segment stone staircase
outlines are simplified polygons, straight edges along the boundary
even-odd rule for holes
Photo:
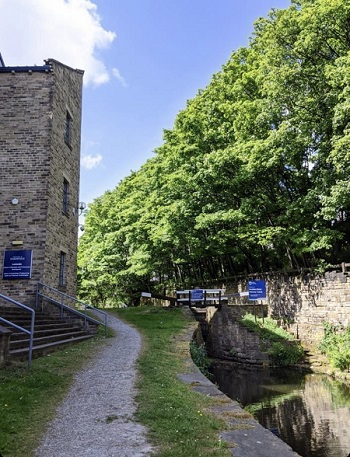
[[[74,343],[80,342],[93,337],[96,332],[92,332],[91,325],[88,332],[75,322],[70,322],[65,319],[60,319],[59,317],[47,315],[37,310],[35,317],[33,347],[33,357],[41,356],[58,349],[63,348]],[[28,358],[29,344],[29,337],[30,336],[3,322],[0,322],[2,326],[8,328],[12,332],[9,345],[9,351],[10,359],[17,359],[24,360]],[[29,330],[31,322],[31,315],[23,310],[12,307],[0,307],[0,317],[5,319]],[[95,330],[97,331],[97,325]]]

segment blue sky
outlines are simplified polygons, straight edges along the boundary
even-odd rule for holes
[[[86,69],[83,95],[82,156],[80,200],[89,203],[109,189],[113,189],[132,170],[136,170],[152,156],[153,150],[162,144],[162,129],[172,128],[177,113],[186,107],[186,101],[196,96],[199,89],[207,87],[213,74],[219,71],[234,50],[242,46],[247,46],[253,30],[253,22],[261,16],[266,16],[270,8],[286,8],[291,4],[288,0],[51,0],[0,0],[2,23],[0,31],[0,50],[7,65],[41,65],[44,59],[52,57],[75,68]]]

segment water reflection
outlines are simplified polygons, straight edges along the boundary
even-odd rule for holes
[[[322,375],[306,374],[291,370],[250,370],[236,364],[223,362],[214,362],[212,370],[216,381],[222,391],[252,412],[262,425],[269,429],[287,443],[303,457],[348,457],[350,452],[350,389],[345,385]]]

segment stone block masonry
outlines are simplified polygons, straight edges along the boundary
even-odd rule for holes
[[[219,311],[215,309],[207,308],[207,315],[208,329],[205,343],[208,354],[211,357],[251,364],[256,364],[261,365],[268,364],[268,356],[262,346],[260,337],[255,333],[248,331],[243,325],[239,323],[239,320],[246,312],[250,312],[254,310],[244,307],[223,305]],[[265,311],[259,305],[259,314]]]
[[[43,67],[1,67],[0,72],[0,263],[2,269],[4,252],[10,250],[32,250],[33,258],[31,279],[18,279],[4,280],[0,275],[0,292],[14,299],[30,306],[34,306],[34,297],[37,282],[43,282],[72,295],[76,294],[76,270],[78,219],[82,86],[83,72],[66,66],[50,58]],[[67,205],[63,211],[64,182],[67,183]],[[67,142],[67,119],[69,119],[70,138]],[[64,266],[61,260],[64,253]]]
[[[276,278],[268,283],[268,300],[269,314],[280,319],[285,322],[288,328],[299,338],[306,342],[313,344],[317,344],[323,336],[323,325],[325,322],[334,324],[342,327],[346,327],[350,325],[350,283],[345,273],[330,272],[323,275],[304,275],[304,276]]]
[[[265,303],[267,307],[269,315],[277,319],[298,338],[306,343],[317,344],[323,336],[323,323],[328,322],[343,327],[350,326],[350,281],[346,272],[333,271],[320,275],[303,274],[298,276],[278,275],[267,275],[261,274],[260,279],[265,279],[267,287],[267,299]],[[240,281],[227,283],[227,293],[247,290],[247,281]],[[246,312],[248,305],[247,300],[240,299],[242,312]]]

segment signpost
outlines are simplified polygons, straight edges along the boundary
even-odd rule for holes
[[[249,300],[253,301],[260,300],[266,300],[266,281],[262,280],[250,280],[252,281],[248,281],[248,288]],[[255,322],[256,320],[256,309],[254,306],[254,310]],[[264,323],[264,314],[262,309],[262,317]]]
[[[195,289],[191,291],[191,301],[202,301],[204,297],[203,292],[203,290],[199,289]]]
[[[3,274],[2,278],[5,280],[13,280],[30,279],[32,270],[32,250],[17,250],[13,251],[5,251],[4,253]]]
[[[248,282],[249,301],[250,300],[265,300],[266,298],[266,281],[262,280],[253,280]]]
[[[141,297],[152,298],[152,294],[147,292],[142,292],[141,295]]]

